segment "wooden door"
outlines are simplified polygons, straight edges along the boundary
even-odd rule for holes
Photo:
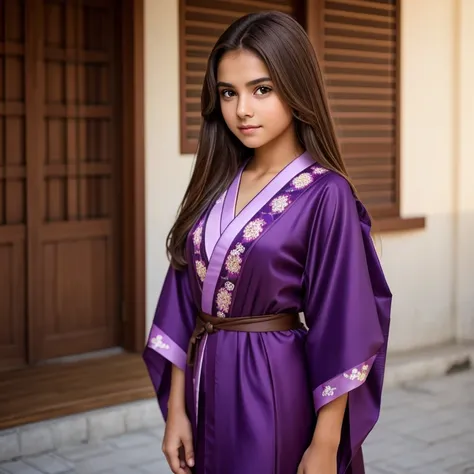
[[[1,165],[3,215],[0,219],[0,277],[10,297],[0,303],[0,349],[13,357],[31,362],[108,348],[120,343],[119,246],[120,214],[118,192],[120,161],[118,145],[120,114],[120,90],[117,47],[120,6],[115,0],[0,0],[4,38],[3,58],[2,78],[4,135]]]
[[[27,174],[25,141],[26,119],[25,69],[24,12],[22,2],[8,1],[1,0],[0,5],[0,367],[21,364],[25,357],[26,291],[27,276],[26,257],[27,221],[26,202],[26,178]]]

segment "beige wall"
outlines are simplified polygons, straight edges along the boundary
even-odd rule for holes
[[[166,236],[172,224],[179,203],[190,175],[192,156],[181,156],[179,152],[179,76],[178,47],[178,0],[145,0],[145,98],[146,214],[147,316],[147,328],[151,322],[153,313],[167,266],[164,248]]]
[[[457,144],[454,155],[457,159],[456,174],[456,187],[455,196],[457,208],[456,249],[455,259],[456,267],[456,289],[455,300],[457,315],[457,333],[459,338],[474,340],[474,87],[474,2],[470,0],[457,0],[456,22],[457,30],[455,35],[457,48],[456,67],[457,74],[456,83],[455,110],[456,110],[455,137]]]
[[[472,275],[472,246],[466,232],[473,236],[474,193],[469,186],[474,164],[469,158],[473,151],[473,106],[459,100],[459,94],[469,95],[468,84],[474,83],[473,59],[468,54],[469,45],[474,46],[474,33],[468,31],[468,25],[474,22],[473,0],[463,0],[463,28],[459,36],[455,34],[455,22],[460,15],[454,7],[458,0],[403,0],[402,35],[402,216],[426,216],[427,225],[424,230],[382,236],[382,262],[394,294],[392,335],[390,345],[392,352],[454,339],[457,332],[473,331],[472,316],[474,301],[467,282]],[[146,115],[147,325],[151,323],[153,312],[167,266],[164,250],[165,238],[188,180],[192,162],[192,156],[181,156],[179,152],[178,0],[145,0]],[[469,319],[471,323],[456,321],[456,306],[465,320]],[[461,58],[456,53],[457,43],[462,40]],[[463,64],[460,77],[458,64],[462,58]],[[457,216],[457,205],[463,211]],[[455,292],[455,281],[461,290]]]
[[[426,228],[420,231],[381,236],[384,244],[382,260],[394,295],[391,346],[391,350],[402,350],[445,341],[455,337],[454,297],[453,293],[455,236],[454,229],[454,182],[455,178],[453,148],[454,142],[453,93],[455,82],[454,67],[454,12],[452,0],[404,0],[402,4],[401,35],[401,162],[402,176],[401,189],[402,201],[401,212],[404,217],[421,215],[426,217]]]

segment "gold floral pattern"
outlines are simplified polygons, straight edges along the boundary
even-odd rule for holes
[[[226,281],[223,288],[220,289],[216,298],[216,304],[220,311],[216,312],[218,317],[226,317],[226,313],[229,312],[233,297],[232,293],[236,285],[231,281]],[[239,242],[229,254],[224,265],[229,273],[234,276],[239,274],[241,270],[242,262],[241,254],[245,253],[245,247]]]
[[[228,256],[225,263],[225,266],[228,272],[234,274],[239,274],[241,269],[242,259],[239,253],[234,254],[231,252]]]
[[[313,178],[311,174],[307,172],[303,173],[302,172],[299,176],[295,177],[292,181],[293,186],[297,189],[302,189],[306,187],[313,182]]]
[[[356,368],[352,369],[351,373],[349,374],[345,373],[343,374],[345,378],[347,378],[351,380],[357,380],[362,382],[367,378],[369,367],[370,366],[366,364],[362,366],[362,370],[360,371]]]
[[[242,244],[242,243],[238,242],[240,243],[237,243],[234,250],[235,250],[240,253],[243,254],[245,252],[245,248]]]
[[[283,195],[276,198],[271,201],[271,207],[272,213],[278,214],[283,212],[289,204],[290,203],[290,199],[288,195]]]
[[[316,180],[315,175],[324,173],[328,170],[313,165],[302,172],[287,183],[286,187],[278,193],[262,207],[256,216],[249,222],[245,226],[239,235],[239,240],[228,253],[223,264],[219,282],[216,289],[217,293],[215,299],[216,311],[217,317],[226,317],[231,309],[233,301],[233,293],[235,290],[235,284],[242,270],[243,264],[243,254],[249,251],[252,242],[259,238],[267,225],[269,225],[277,219],[282,214],[304,189]],[[325,396],[329,396],[334,395],[336,388],[328,385],[325,388]],[[197,240],[200,242],[201,235],[197,235]]]
[[[197,260],[195,263],[196,270],[197,274],[202,282],[203,282],[206,276],[207,270],[207,269],[204,262],[201,260]]]
[[[194,255],[193,257],[195,270],[199,281],[203,283],[206,277],[207,272],[207,268],[205,262],[202,257],[201,252],[201,245],[203,241],[203,236],[204,218],[198,224],[192,234],[192,238],[194,247]]]
[[[223,287],[218,291],[216,299],[217,306],[220,311],[224,313],[228,313],[229,312],[232,301],[232,294],[224,287]]]
[[[202,241],[203,223],[201,222],[198,226],[193,233],[193,242],[195,247],[199,247],[200,246]]]
[[[324,387],[322,394],[323,397],[332,396],[334,396],[336,389],[336,387],[332,387],[329,385],[328,385]]]
[[[247,224],[243,232],[244,239],[247,241],[252,241],[258,238],[262,232],[265,225],[265,220],[261,218],[257,218]]]

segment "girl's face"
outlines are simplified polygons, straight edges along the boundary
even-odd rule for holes
[[[244,145],[250,148],[259,148],[288,134],[293,134],[293,120],[291,108],[280,98],[270,78],[269,72],[263,61],[254,53],[244,50],[228,52],[224,54],[219,64],[217,74],[217,85],[223,117],[228,127]]]

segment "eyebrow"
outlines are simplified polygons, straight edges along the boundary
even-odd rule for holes
[[[263,82],[267,82],[271,81],[271,78],[267,77],[260,77],[262,78],[255,79],[246,83],[247,88],[249,86],[251,86],[256,85]],[[234,87],[231,83],[223,82],[221,82],[221,81],[217,83],[217,87]]]

